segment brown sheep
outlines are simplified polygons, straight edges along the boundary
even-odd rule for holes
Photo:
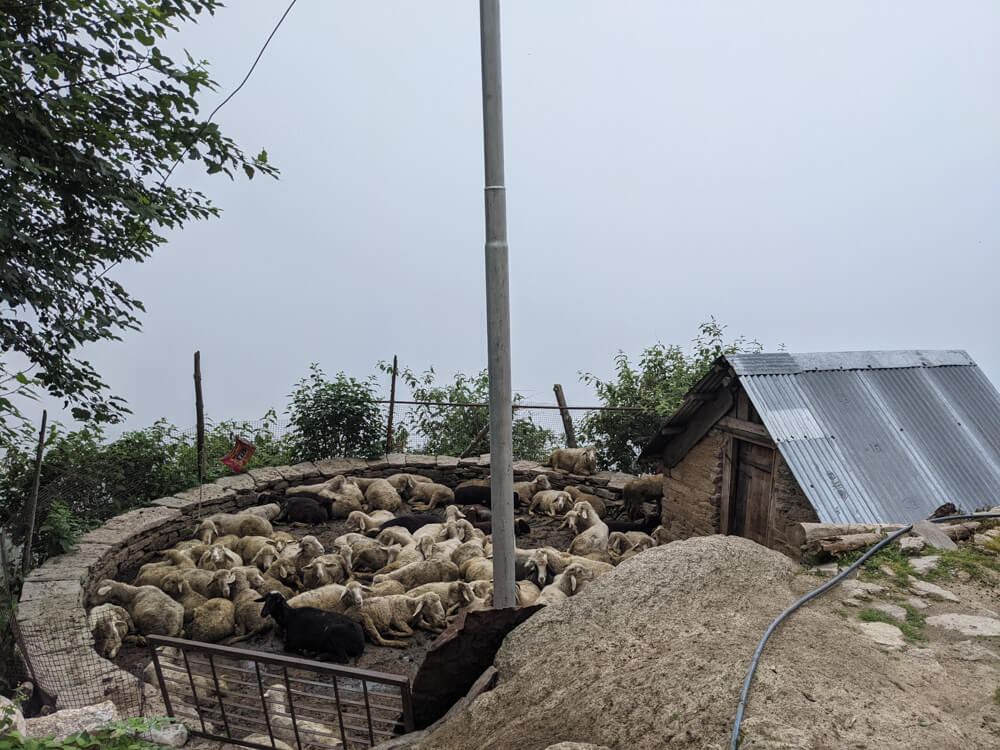
[[[658,507],[656,512],[659,512],[659,505],[663,495],[663,474],[655,474],[630,480],[624,485],[623,492],[624,505],[629,518],[636,519],[643,517],[643,502],[655,503]]]

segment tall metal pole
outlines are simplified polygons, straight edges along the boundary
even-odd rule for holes
[[[480,11],[485,177],[485,223],[486,229],[485,264],[487,317],[491,475],[491,498],[493,515],[494,607],[499,608],[515,607],[513,475],[512,439],[512,390],[511,386],[508,257],[503,148],[499,0],[480,0]]]

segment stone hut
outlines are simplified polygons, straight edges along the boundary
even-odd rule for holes
[[[717,533],[742,535],[797,558],[801,552],[788,538],[791,526],[800,522],[847,523],[909,522],[927,517],[939,506],[949,502],[966,512],[992,504],[1000,492],[1000,394],[965,351],[899,351],[735,354],[721,357],[685,397],[684,402],[642,451],[639,462],[664,474],[662,522],[675,539]]]

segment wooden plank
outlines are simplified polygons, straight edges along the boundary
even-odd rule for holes
[[[721,390],[716,394],[714,399],[702,406],[685,426],[684,432],[675,438],[665,447],[662,460],[664,467],[668,469],[678,464],[686,455],[728,411],[734,401],[730,390]]]
[[[556,399],[559,406],[568,448],[576,448],[578,447],[575,435],[572,419],[566,406],[566,402],[561,384],[554,384],[553,388]]]
[[[723,430],[731,433],[742,439],[762,445],[766,447],[774,447],[775,445],[766,427],[746,420],[740,419],[730,416],[724,416],[718,422],[718,427]]]
[[[734,439],[731,435],[727,435],[724,440],[722,450],[722,474],[720,488],[720,533],[726,535],[730,533],[730,519],[733,488],[732,456]]]
[[[735,415],[738,420],[747,420],[749,413],[749,398],[744,389],[741,386],[737,394],[735,409]]]

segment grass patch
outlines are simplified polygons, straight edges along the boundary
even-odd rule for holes
[[[863,580],[869,581],[889,579],[896,585],[902,588],[906,587],[907,576],[913,574],[913,570],[910,564],[910,558],[902,554],[897,545],[893,544],[880,550],[874,555],[863,563],[859,571],[859,577]],[[843,553],[837,557],[838,563],[845,568],[858,560],[866,551],[862,549]],[[882,565],[890,568],[895,575],[890,579],[881,569]]]
[[[922,575],[925,580],[934,581],[949,577],[960,571],[966,571],[973,580],[993,584],[996,580],[988,574],[986,569],[1000,574],[1000,561],[993,555],[968,547],[964,547],[957,550],[944,550],[938,552],[941,559],[939,565]]]
[[[887,613],[874,608],[863,609],[859,614],[859,619],[865,622],[882,622],[898,627],[901,631],[906,641],[911,642],[925,641],[926,637],[923,630],[926,618],[911,606],[905,606],[907,613],[906,618],[902,623]]]
[[[834,614],[846,620],[849,616],[845,610],[839,609],[832,610]]]

